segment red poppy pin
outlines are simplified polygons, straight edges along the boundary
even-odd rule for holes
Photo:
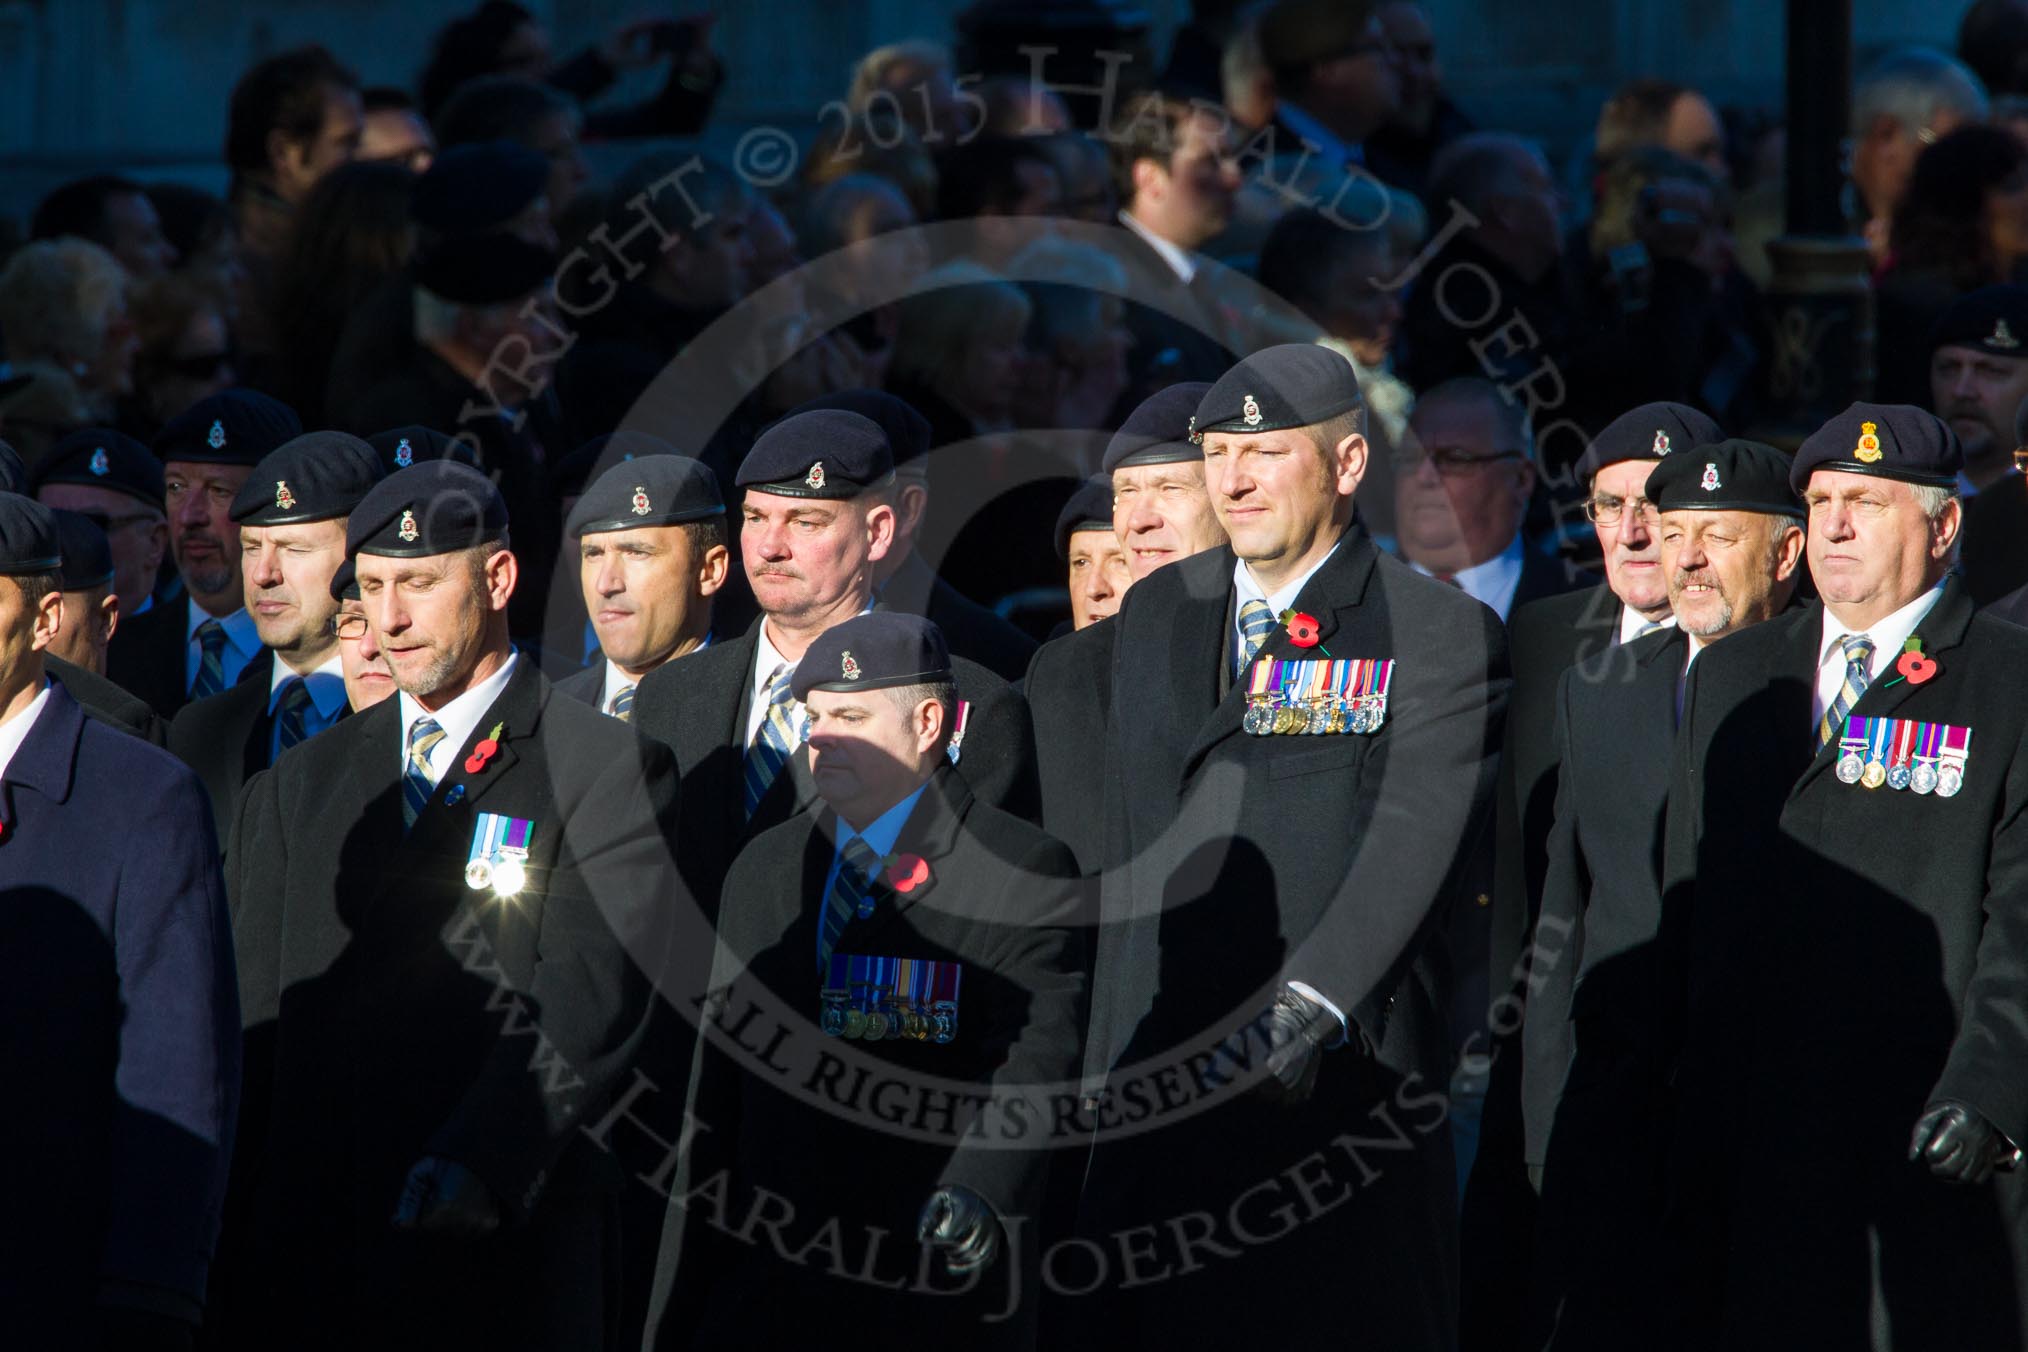
[[[926,860],[915,854],[899,854],[891,858],[884,876],[886,883],[896,892],[905,895],[930,882],[930,870]]]
[[[504,723],[495,725],[488,735],[474,746],[472,753],[463,763],[464,771],[468,774],[476,774],[481,772],[499,751],[499,739],[504,729]]]
[[[1920,638],[1911,637],[1907,642],[1904,651],[1897,660],[1895,669],[1899,675],[1912,685],[1920,685],[1932,679],[1940,670],[1939,662],[1922,654]]]
[[[1287,610],[1279,617],[1286,629],[1291,643],[1300,648],[1306,649],[1318,646],[1321,638],[1321,626],[1316,618],[1306,613]],[[1329,656],[1327,648],[1324,655]]]

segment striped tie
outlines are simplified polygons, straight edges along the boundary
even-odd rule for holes
[[[881,861],[862,838],[855,836],[844,845],[837,875],[826,897],[819,939],[818,968],[823,971],[839,939],[865,900]]]
[[[294,678],[282,689],[277,724],[278,751],[285,751],[305,740],[308,735],[307,720],[312,701],[305,680]]]
[[[405,824],[412,826],[434,791],[434,782],[428,762],[429,753],[447,736],[434,719],[422,716],[412,725],[407,742],[407,767],[403,775],[404,813]]]
[[[610,703],[609,710],[610,715],[623,722],[630,722],[631,713],[636,687],[628,684],[615,694]]]
[[[1819,748],[1836,740],[1851,711],[1870,684],[1868,665],[1874,649],[1874,643],[1865,636],[1841,635],[1838,640],[1846,658],[1846,672],[1842,686],[1818,727],[1818,744]]]
[[[750,819],[780,771],[793,754],[799,740],[792,716],[794,701],[791,690],[792,666],[783,662],[776,669],[770,681],[767,713],[758,730],[745,759],[744,770],[744,806],[746,816]]]
[[[1242,640],[1241,647],[1234,671],[1235,680],[1243,676],[1247,666],[1277,623],[1274,614],[1265,600],[1253,599],[1245,602],[1240,608],[1237,617]]]
[[[197,673],[190,690],[192,701],[220,693],[225,688],[223,656],[227,636],[223,624],[216,619],[207,619],[199,625],[195,632],[201,651]]]

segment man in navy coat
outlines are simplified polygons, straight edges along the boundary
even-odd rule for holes
[[[0,1324],[9,1347],[188,1347],[202,1310],[239,1088],[238,1007],[229,927],[209,811],[197,780],[167,753],[85,716],[77,702],[45,673],[44,651],[60,628],[58,529],[49,509],[13,493],[0,493],[0,965],[0,1066],[11,1088],[0,1131]]]

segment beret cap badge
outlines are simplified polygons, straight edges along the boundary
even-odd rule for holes
[[[222,420],[214,420],[207,437],[207,443],[213,450],[222,449],[226,444],[226,434],[222,424]]]
[[[1249,427],[1256,426],[1263,421],[1263,416],[1259,405],[1253,395],[1249,394],[1244,397],[1242,408],[1242,419]]]
[[[1707,492],[1715,491],[1721,487],[1721,481],[1716,463],[1707,462],[1700,483],[1700,487]]]
[[[420,534],[413,510],[403,510],[398,531],[399,538],[405,542],[413,542],[417,540]]]
[[[414,453],[408,439],[405,437],[400,439],[395,454],[394,459],[397,466],[403,468],[411,467],[414,460]]]
[[[1863,463],[1876,463],[1882,458],[1883,454],[1877,432],[1877,424],[1871,421],[1866,421],[1861,424],[1861,435],[1858,439],[1855,454],[1856,458]]]
[[[822,462],[818,461],[812,465],[805,479],[806,486],[814,490],[822,490],[825,485],[825,472]]]
[[[106,450],[102,447],[94,450],[89,461],[89,472],[95,476],[104,477],[110,473],[110,461]]]
[[[1671,449],[1670,439],[1665,431],[1658,429],[1656,432],[1652,450],[1654,455],[1658,457],[1665,457],[1670,453]]]
[[[649,497],[644,486],[636,485],[631,501],[631,509],[634,514],[640,516],[646,516],[651,510],[651,505]]]
[[[275,505],[279,508],[285,510],[293,509],[296,504],[296,500],[285,480],[276,480]]]
[[[842,653],[841,662],[841,676],[848,680],[859,680],[862,674],[861,668],[849,650]]]
[[[2012,350],[2021,346],[2020,340],[2013,335],[2006,319],[2002,317],[1996,319],[1992,332],[1985,340],[1986,346],[2006,350]]]

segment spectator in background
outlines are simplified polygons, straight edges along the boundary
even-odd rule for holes
[[[1108,152],[1102,141],[1081,131],[1067,131],[1036,139],[1036,143],[1052,161],[1063,186],[1063,198],[1059,214],[1066,218],[1096,225],[1109,225],[1116,222],[1118,207]]]
[[[122,420],[143,440],[151,440],[165,422],[189,406],[236,383],[238,377],[230,327],[221,304],[208,290],[182,277],[170,275],[134,292],[131,314],[138,347],[134,368],[134,391]]]
[[[910,41],[877,48],[861,59],[855,69],[846,100],[848,110],[861,117],[896,115],[926,144],[953,144],[977,133],[957,100],[949,50],[937,43]]]
[[[1041,428],[1111,429],[1128,383],[1127,358],[1134,339],[1124,324],[1126,270],[1113,258],[1095,246],[1047,236],[1028,245],[1014,259],[1010,269],[1032,306],[1023,341],[1022,389],[1015,402],[1018,421]]]
[[[1073,122],[1069,109],[1053,90],[1027,76],[1001,76],[981,82],[975,94],[984,109],[981,126],[983,135],[989,137],[1047,136],[1072,130]]]
[[[235,319],[245,277],[233,212],[225,201],[209,193],[180,184],[160,183],[148,186],[146,193],[157,214],[164,234],[178,255],[176,274],[207,292],[221,309],[229,322]]]
[[[1693,89],[1661,79],[1639,79],[1623,86],[1603,105],[1595,132],[1594,158],[1601,169],[1626,152],[1643,147],[1659,147],[1704,166],[1719,183],[1729,181],[1731,170],[1727,157],[1724,127],[1709,100]]]
[[[820,308],[838,307],[859,312],[838,330],[855,344],[863,360],[873,362],[884,374],[898,331],[897,300],[911,289],[930,263],[927,247],[915,229],[916,219],[905,195],[888,180],[865,173],[836,179],[810,196],[801,214],[798,235],[803,254],[821,266],[811,284],[822,292],[813,298]]]
[[[1975,73],[1991,96],[2028,95],[2028,3],[2023,0],[1977,0],[1966,9],[1959,26],[1957,57]]]
[[[468,83],[493,76],[512,76],[543,84],[586,106],[608,90],[623,73],[665,63],[670,71],[656,97],[635,105],[587,112],[584,133],[596,138],[687,136],[703,128],[723,78],[723,69],[708,46],[712,18],[637,20],[618,27],[602,43],[557,66],[548,32],[527,7],[504,0],[488,0],[476,10],[441,29],[420,82],[421,107],[432,123]]]
[[[1277,102],[1274,114],[1276,156],[1293,155],[1307,148],[1319,162],[1337,168],[1366,163],[1364,143],[1400,111],[1402,94],[1400,72],[1374,6],[1367,0],[1279,0],[1260,17],[1259,30],[1262,54],[1272,73]]]
[[[1271,124],[1275,109],[1275,92],[1273,75],[1262,50],[1260,36],[1260,17],[1272,4],[1274,0],[1257,0],[1237,17],[1222,47],[1219,62],[1220,99],[1236,124],[1247,133],[1257,132]]]
[[[401,89],[388,86],[378,86],[362,90],[363,127],[356,158],[363,161],[393,163],[418,175],[428,169],[436,148],[435,137],[411,96]]]
[[[33,376],[33,384],[8,402],[6,435],[31,466],[63,434],[87,424],[112,424],[117,403],[132,392],[136,343],[127,304],[128,276],[111,254],[97,245],[78,238],[34,242],[17,251],[0,274],[0,337],[12,374]]]
[[[857,121],[842,126],[828,119],[804,159],[803,180],[806,189],[820,188],[847,176],[865,174],[885,179],[903,193],[917,220],[929,220],[937,214],[938,166],[917,132],[893,108],[877,105],[859,112]]]
[[[1972,72],[1958,62],[1929,48],[1911,47],[1892,52],[1869,67],[1855,83],[1852,104],[1851,181],[1857,196],[1852,213],[1879,262],[1887,256],[1891,223],[1907,189],[1918,155],[1929,145],[1963,125],[1984,120],[1988,109],[1986,92]]]
[[[247,71],[232,90],[224,155],[232,176],[229,194],[245,269],[236,319],[244,352],[264,355],[275,349],[269,324],[275,275],[296,210],[322,176],[353,158],[364,124],[357,77],[321,46],[306,46],[265,59]]]
[[[2028,147],[2028,95],[2005,95],[1996,97],[1992,100],[1990,121],[1992,125],[2005,129]]]
[[[1881,403],[1925,404],[1929,393],[1929,336],[1934,325],[1956,298],[1982,287],[2021,280],[2021,263],[2028,258],[2028,151],[2008,132],[1981,124],[1961,127],[1922,150],[1892,223],[1889,255],[1877,280],[1878,342],[1876,397]]]
[[[2028,496],[2014,462],[2015,447],[2024,444],[2017,431],[2020,412],[2028,407],[2028,286],[2003,285],[1983,288],[1959,298],[1943,313],[1930,337],[1930,409],[1950,427],[1965,451],[1958,487],[1963,504],[1959,570],[1975,604],[1988,605],[2028,582]]]
[[[135,281],[148,281],[161,276],[177,262],[177,251],[165,236],[155,207],[139,184],[117,176],[101,175],[73,181],[54,190],[36,208],[29,231],[33,239],[81,238],[102,246],[115,257]]]
[[[899,305],[899,335],[889,372],[889,390],[919,410],[932,426],[931,446],[936,447],[1010,429],[1018,390],[1023,340],[1033,309],[1021,288],[973,262],[954,262],[931,270]]]
[[[297,410],[308,427],[327,425],[324,397],[332,363],[347,318],[383,283],[403,269],[413,251],[414,233],[409,214],[415,178],[407,169],[391,163],[356,163],[341,167],[322,179],[307,199],[276,277],[270,327],[278,342],[267,369],[251,369],[248,379]]]
[[[990,268],[1002,268],[1010,257],[1049,226],[1046,219],[1062,213],[1063,187],[1051,157],[1027,138],[983,136],[941,155],[938,166],[937,219],[949,222],[963,221],[970,226],[966,256]]]
[[[1420,0],[1382,0],[1377,12],[1383,34],[1394,56],[1400,82],[1400,100],[1396,112],[1366,140],[1367,164],[1386,183],[1420,195],[1424,191],[1435,156],[1444,146],[1472,129],[1472,123],[1448,96],[1429,15]]]
[[[525,147],[546,157],[551,167],[546,191],[552,222],[560,222],[567,208],[591,176],[580,142],[583,117],[569,98],[550,87],[512,74],[479,78],[460,87],[432,120],[442,149],[464,144],[506,141]]]

